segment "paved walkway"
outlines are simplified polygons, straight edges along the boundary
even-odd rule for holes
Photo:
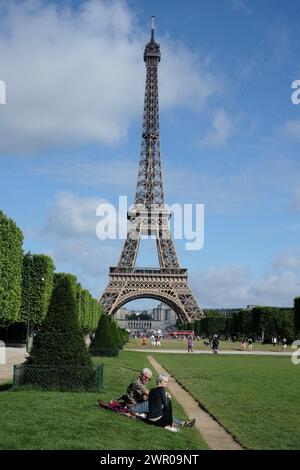
[[[5,347],[6,363],[4,364],[0,364],[0,384],[13,380],[13,365],[15,364],[19,364],[24,362],[27,355],[25,347],[23,348],[15,348],[7,347],[6,349]]]
[[[189,353],[185,350],[180,349],[174,350],[176,349],[159,349],[159,347],[156,349],[142,349],[124,348],[125,351],[145,352],[150,353],[167,353],[190,354],[213,354],[211,350],[196,350],[195,349],[193,353]],[[293,352],[284,352],[254,351],[235,351],[226,350],[222,351],[218,351],[220,355],[254,355],[275,356],[291,356]]]
[[[182,387],[171,375],[169,382],[168,387],[172,394],[183,408],[190,419],[192,418],[196,418],[196,427],[200,432],[210,449],[215,450],[244,450],[234,439],[214,418],[201,408],[199,403],[186,391]],[[158,374],[163,373],[170,374],[151,356],[147,356],[149,361]]]

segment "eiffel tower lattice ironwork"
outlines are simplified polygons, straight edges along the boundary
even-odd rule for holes
[[[202,318],[203,313],[189,287],[187,270],[180,267],[169,228],[170,211],[164,203],[164,198],[160,151],[159,116],[158,83],[158,66],[161,57],[160,46],[154,39],[154,17],[152,17],[151,39],[145,47],[144,58],[146,69],[146,80],[141,150],[134,206],[127,213],[128,223],[127,237],[117,267],[110,267],[109,282],[100,300],[105,313],[114,315],[121,306],[130,301],[140,298],[152,298],[163,302],[173,309],[182,323],[188,322]],[[149,235],[155,236],[160,268],[136,268],[135,265],[141,237]]]

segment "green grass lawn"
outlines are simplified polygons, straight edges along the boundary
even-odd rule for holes
[[[300,449],[300,366],[293,365],[289,357],[251,356],[196,355],[156,354],[155,358],[162,365],[207,409],[245,446],[251,449]]]
[[[148,338],[146,346],[142,345],[142,338],[131,338],[129,342],[125,346],[126,349],[141,349],[139,350],[148,349],[156,350],[167,349],[178,349],[187,350],[187,340],[172,340],[166,339],[161,341],[161,346],[151,346],[151,340]],[[261,351],[282,352],[280,351],[290,352],[294,351],[289,345],[284,351],[281,345],[278,345],[274,348],[272,344],[268,344],[254,343],[252,351]],[[241,342],[237,341],[233,343],[228,341],[220,341],[220,351],[224,350],[243,351],[242,347]],[[202,338],[200,341],[195,340],[193,348],[195,350],[206,350],[210,351],[210,347],[204,347]]]
[[[71,393],[28,391],[15,391],[7,390],[7,386],[0,386],[0,449],[95,449],[112,450],[116,449],[129,450],[164,450],[203,449],[207,448],[200,434],[196,429],[182,428],[180,433],[172,433],[166,430],[146,424],[136,419],[131,419],[97,407],[97,398],[101,398],[106,401],[119,398],[125,391],[127,386],[137,375],[142,368],[149,366],[146,355],[132,352],[121,352],[119,358],[103,358],[104,368],[104,390],[100,393]],[[183,418],[187,417],[179,406],[173,399],[174,415]],[[154,387],[154,379],[149,385]]]

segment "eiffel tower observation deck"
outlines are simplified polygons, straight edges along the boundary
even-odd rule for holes
[[[135,198],[135,203],[127,213],[128,223],[127,236],[117,266],[109,269],[109,282],[100,300],[105,313],[114,315],[119,308],[130,301],[142,298],[150,298],[158,300],[170,306],[175,312],[182,323],[189,322],[203,317],[203,311],[199,306],[188,285],[188,274],[187,269],[181,268],[176,253],[169,227],[170,212],[164,201],[164,196],[160,149],[159,112],[158,81],[158,66],[161,59],[160,46],[156,41],[154,35],[155,30],[154,17],[152,17],[151,37],[145,48],[144,55],[144,60],[146,67],[146,77],[141,149]],[[135,267],[141,236],[155,236],[160,268],[139,268]]]

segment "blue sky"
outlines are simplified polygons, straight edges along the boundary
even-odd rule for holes
[[[233,307],[251,304],[292,305],[293,296],[300,295],[300,185],[299,180],[300,106],[292,103],[292,82],[300,79],[300,45],[297,32],[300,16],[300,4],[297,0],[279,1],[272,0],[151,1],[143,0],[114,1],[0,1],[0,79],[5,81],[7,89],[7,104],[0,107],[0,208],[15,220],[25,235],[24,249],[36,253],[49,253],[53,258],[57,269],[75,273],[82,284],[99,298],[108,281],[108,267],[117,264],[122,242],[117,240],[100,241],[95,237],[96,207],[102,201],[116,203],[119,195],[128,195],[129,204],[133,202],[140,147],[145,73],[143,58],[144,45],[149,36],[151,14],[156,16],[156,37],[161,46],[162,59],[159,70],[161,147],[166,201],[170,203],[203,203],[205,207],[205,244],[201,251],[185,251],[184,240],[175,242],[181,265],[188,268],[190,284],[202,307]],[[154,256],[152,242],[146,242],[138,262],[147,264]]]

